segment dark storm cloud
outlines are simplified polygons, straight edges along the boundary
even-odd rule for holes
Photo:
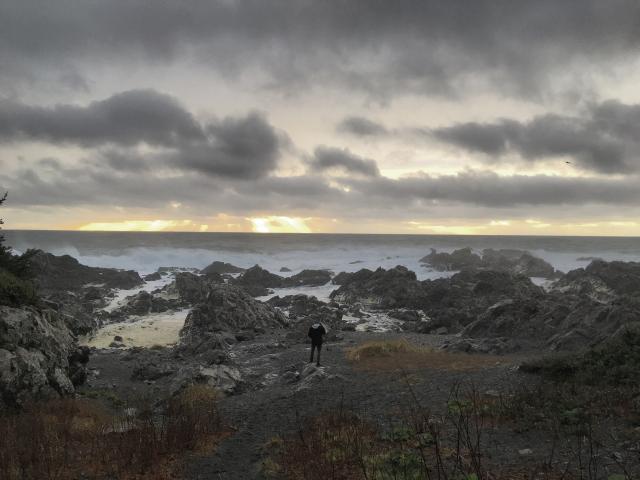
[[[228,118],[218,123],[210,125],[208,129],[209,141],[202,143],[196,143],[182,149],[172,160],[173,165],[183,168],[188,168],[212,175],[235,178],[254,179],[262,177],[276,168],[281,146],[281,138],[278,134],[262,115],[253,112],[244,118]]]
[[[106,145],[109,149],[98,154],[99,159],[114,169],[137,171],[166,166],[186,170],[194,170],[209,175],[229,178],[252,179],[263,177],[276,168],[281,148],[288,144],[288,138],[273,127],[261,113],[250,113],[244,117],[220,119],[203,125],[173,97],[150,90],[134,90],[116,94],[102,101],[95,101],[84,107],[72,105],[59,105],[52,107],[37,107],[10,100],[0,100],[0,143],[33,140],[93,147]],[[131,148],[143,143],[161,150],[150,153],[140,153]]]
[[[0,140],[12,140],[29,139],[60,143],[74,143],[86,146],[92,146],[107,143],[116,143],[122,145],[131,145],[142,142],[158,145],[171,145],[179,141],[205,139],[200,126],[189,112],[184,109],[175,98],[152,90],[132,90],[116,94],[104,100],[92,102],[85,107],[70,105],[58,105],[51,107],[30,106],[10,99],[0,100]]]
[[[361,137],[376,137],[388,135],[390,133],[384,125],[363,117],[351,116],[342,120],[337,126],[338,131]]]
[[[398,205],[411,201],[452,203],[503,208],[524,206],[603,204],[618,205],[636,205],[640,199],[640,191],[637,187],[638,177],[630,177],[623,179],[610,179],[550,176],[546,175],[526,176],[522,175],[502,176],[492,173],[471,171],[465,173],[435,177],[426,175],[404,178],[395,180],[383,177],[366,181],[352,179],[344,181],[346,185],[369,198],[381,198]]]
[[[393,1],[343,0],[325,2],[314,0],[283,1],[277,0],[148,2],[142,0],[78,1],[72,0],[24,0],[0,4],[0,60],[4,75],[17,74],[38,77],[38,69],[48,71],[60,65],[65,69],[95,62],[168,62],[186,53],[226,75],[234,75],[258,66],[271,77],[270,84],[286,88],[295,83],[334,83],[380,97],[409,92],[432,95],[464,93],[471,82],[500,86],[500,92],[530,96],[544,92],[557,74],[583,75],[586,80],[593,71],[607,73],[610,67],[638,50],[640,35],[636,20],[640,17],[640,4],[634,0],[541,0],[534,2],[506,0],[472,0],[449,2],[438,0],[397,0]]]
[[[510,153],[515,153],[528,160],[532,161],[554,157],[568,157],[580,167],[584,169],[606,174],[636,171],[640,169],[640,105],[626,105],[616,101],[609,101],[590,106],[581,116],[574,117],[551,114],[538,116],[527,122],[522,122],[503,119],[493,123],[464,123],[429,131],[436,139],[470,151],[489,155],[488,161],[499,162],[501,156]]]
[[[315,149],[313,158],[310,161],[311,169],[317,171],[324,171],[329,169],[340,168],[347,172],[366,176],[375,177],[380,175],[378,167],[374,160],[366,159],[353,154],[349,150],[323,146],[320,146]]]

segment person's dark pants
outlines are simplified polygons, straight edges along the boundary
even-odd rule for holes
[[[322,345],[321,343],[317,344],[312,343],[311,350],[311,354],[309,362],[312,363],[314,357],[314,353],[317,348],[317,363],[318,367],[320,365],[320,361]]]

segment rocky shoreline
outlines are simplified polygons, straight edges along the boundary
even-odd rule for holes
[[[353,372],[346,366],[343,351],[368,339],[399,337],[446,352],[531,357],[547,353],[574,352],[596,347],[637,328],[640,315],[640,263],[593,260],[588,267],[563,274],[526,252],[485,250],[480,256],[466,249],[449,254],[433,251],[421,260],[431,268],[456,269],[449,277],[421,281],[405,267],[337,273],[308,269],[285,278],[256,266],[245,270],[219,261],[197,272],[168,267],[141,278],[136,272],[83,266],[73,259],[39,252],[34,261],[41,302],[36,307],[0,307],[0,396],[5,407],[19,407],[32,399],[74,395],[108,395],[131,401],[140,396],[152,396],[159,403],[192,385],[209,385],[233,399],[295,395],[310,389],[334,389],[328,385],[349,383]],[[182,311],[186,317],[173,340],[143,348],[125,334],[115,335],[107,348],[86,347],[87,341],[110,325],[126,326]],[[328,328],[328,368],[312,369],[305,364],[308,325],[320,321]],[[333,285],[327,302],[303,293],[279,296],[278,290]],[[543,287],[531,281],[532,276],[546,276],[550,281]]]

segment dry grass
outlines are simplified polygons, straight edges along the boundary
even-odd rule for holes
[[[403,339],[398,340],[376,341],[367,342],[347,350],[346,355],[347,359],[353,362],[357,367],[365,370],[386,372],[393,371],[408,371],[426,369],[432,369],[454,371],[468,371],[481,369],[511,362],[508,358],[488,355],[456,353],[451,353],[426,347],[417,346]]]
[[[206,387],[194,386],[175,396],[163,410],[155,411],[149,406],[116,414],[106,409],[99,401],[87,399],[67,399],[36,403],[26,406],[20,413],[0,415],[0,478],[8,480],[51,480],[76,478],[163,479],[175,478],[179,465],[177,459],[186,452],[210,449],[224,436],[216,406],[218,393]]]

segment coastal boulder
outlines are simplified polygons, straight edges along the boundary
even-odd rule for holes
[[[82,383],[86,375],[81,374],[89,355],[87,351],[77,349],[74,337],[58,314],[51,310],[41,311],[28,307],[20,308],[0,307],[0,404],[12,406],[21,405],[27,400],[74,393],[74,384]]]
[[[229,263],[218,261],[214,261],[209,265],[201,270],[200,273],[204,275],[211,275],[215,274],[219,275],[228,274],[236,274],[241,273],[245,271],[245,269],[236,266]]]
[[[241,276],[232,280],[232,283],[243,288],[253,296],[263,296],[268,294],[270,288],[280,288],[286,286],[284,278],[276,274],[274,274],[262,268],[258,264],[246,270]]]
[[[564,293],[585,295],[594,300],[605,303],[612,300],[621,295],[640,296],[640,262],[631,262],[594,260],[585,268],[581,268],[570,271],[553,285],[554,290]]]
[[[331,279],[331,273],[326,270],[304,270],[288,278],[283,279],[283,285],[287,287],[312,286],[321,286],[327,284]]]
[[[87,284],[101,285],[108,288],[131,289],[144,284],[138,273],[132,270],[120,270],[116,269],[91,267],[81,264],[74,258],[68,255],[57,256],[40,251],[31,258],[31,267],[35,277],[35,281],[43,295],[53,291],[77,291]]]
[[[180,341],[182,345],[201,350],[208,345],[212,348],[224,347],[224,339],[221,334],[226,333],[230,335],[243,331],[260,331],[287,326],[287,320],[283,313],[270,305],[256,300],[242,289],[232,285],[212,285],[205,301],[195,306],[188,315],[180,332]]]
[[[340,287],[332,292],[330,298],[340,303],[350,304],[361,303],[364,307],[385,309],[398,307],[411,308],[417,307],[421,302],[421,298],[423,294],[421,283],[417,281],[415,273],[400,265],[388,270],[380,268],[374,271],[363,269],[347,276]]]

